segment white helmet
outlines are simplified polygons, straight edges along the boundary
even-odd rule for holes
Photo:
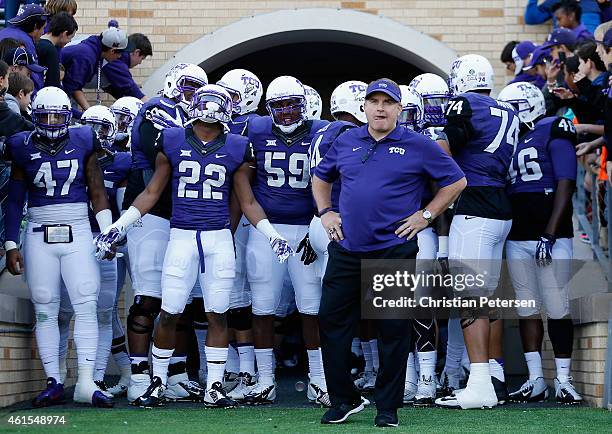
[[[307,105],[308,103],[306,118],[312,120],[320,120],[322,111],[322,100],[319,94],[315,89],[310,86],[303,84],[306,93]]]
[[[177,99],[179,104],[187,111],[191,97],[196,90],[208,83],[207,75],[202,68],[194,64],[180,63],[171,68],[166,75],[164,83],[164,88],[162,93],[166,98]]]
[[[263,85],[257,76],[253,73],[244,69],[235,69],[228,72],[216,83],[226,89],[232,98],[233,102],[233,113],[238,114],[246,114],[256,111],[260,102],[263,92]]]
[[[103,147],[110,148],[114,142],[116,130],[115,117],[111,110],[105,106],[101,105],[95,105],[87,109],[81,116],[81,120],[84,124],[92,127],[98,139]]]
[[[365,93],[368,85],[364,82],[358,81],[348,81],[341,84],[335,88],[331,95],[331,113],[335,118],[335,114],[343,112],[353,115],[359,122],[367,123],[367,119],[364,110]]]
[[[500,101],[506,102],[515,107],[520,121],[532,128],[534,120],[546,114],[546,108],[544,96],[539,88],[531,83],[525,82],[516,82],[506,86],[499,94],[497,98]]]
[[[445,80],[441,77],[432,73],[425,73],[415,77],[410,83],[408,87],[420,94],[423,101],[423,119],[425,123],[431,126],[442,126],[446,124],[446,119],[444,115],[450,94],[448,86]]]
[[[32,104],[32,118],[35,126],[36,132],[40,135],[53,140],[61,138],[68,133],[68,127],[72,118],[71,103],[66,93],[60,88],[49,86],[41,89],[36,95]]]
[[[109,108],[114,115],[117,128],[117,135],[122,134],[129,134],[131,130],[134,121],[139,111],[143,104],[141,100],[137,98],[128,96],[117,99]]]
[[[399,121],[400,125],[415,131],[419,131],[423,125],[423,100],[421,96],[418,92],[406,85],[400,85],[402,111],[400,114]]]
[[[286,134],[291,133],[303,123],[305,119],[307,104],[305,90],[302,84],[297,78],[290,76],[281,76],[274,79],[269,85],[266,92],[266,107],[271,117],[273,122],[280,130]]]
[[[475,54],[468,54],[457,59],[453,62],[449,76],[449,82],[452,94],[456,96],[469,91],[478,90],[493,90],[494,84],[494,73],[493,68],[489,61],[483,56]]]
[[[197,120],[208,123],[221,123],[226,130],[230,121],[231,123],[232,108],[233,106],[232,99],[228,91],[222,86],[214,84],[209,84],[200,88],[194,93],[188,111],[189,120],[186,124],[190,124]]]

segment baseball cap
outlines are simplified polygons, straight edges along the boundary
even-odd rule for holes
[[[523,70],[526,71],[531,69],[538,64],[543,64],[546,58],[546,57],[550,56],[550,47],[546,47],[543,45],[536,47],[531,56],[531,60],[527,66],[523,67]]]
[[[114,27],[110,27],[102,32],[101,37],[101,42],[104,46],[115,49],[121,51],[126,51],[130,52],[133,51],[133,44],[130,44],[128,37],[125,31],[121,29]]]
[[[45,11],[43,7],[37,4],[29,4],[25,5],[21,5],[16,16],[8,21],[10,23],[16,25],[22,24],[24,22],[28,19],[34,17],[41,17],[46,18],[49,14]]]
[[[44,72],[47,68],[41,66],[35,63],[24,48],[20,47],[8,50],[4,53],[3,60],[10,66],[25,66],[32,72],[36,73],[40,73]]]
[[[612,46],[612,28],[611,28],[606,31],[602,40],[596,40],[595,42],[603,44],[606,48],[611,48]]]
[[[401,91],[398,85],[388,79],[379,79],[373,82],[368,86],[366,91],[365,98],[368,98],[368,96],[375,92],[382,92],[388,95],[392,98],[397,102],[401,102]]]
[[[552,31],[547,38],[547,41],[543,45],[544,47],[549,48],[558,45],[562,44],[568,46],[572,46],[576,44],[577,40],[575,33],[572,30],[564,28],[558,28]]]
[[[524,65],[524,60],[535,50],[537,46],[531,41],[527,40],[528,41],[523,41],[516,45],[512,52],[512,57],[516,67],[517,75],[523,69]]]

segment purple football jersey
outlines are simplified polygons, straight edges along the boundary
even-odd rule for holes
[[[310,161],[310,171],[311,177],[314,175],[316,167],[328,151],[332,144],[340,134],[349,129],[357,127],[355,124],[345,121],[335,121],[328,124],[316,132],[309,149]],[[340,180],[338,179],[333,184],[331,197],[332,205],[332,209],[337,212],[339,211],[339,200],[341,188]]]
[[[142,143],[140,130],[142,122],[151,121],[157,130],[161,130],[165,128],[172,127],[182,126],[185,118],[184,112],[182,108],[171,100],[163,97],[155,97],[146,102],[141,108],[134,121],[131,136],[132,169],[153,169],[146,155],[147,146],[153,146],[155,143]]]
[[[236,134],[246,136],[248,131],[248,126],[249,122],[253,119],[259,118],[260,116],[254,113],[247,113],[249,114],[237,115],[233,117],[231,122],[229,125],[229,129],[231,134]]]
[[[572,122],[568,119],[557,117],[546,117],[537,122],[534,129],[529,131],[520,139],[509,170],[510,182],[508,189],[509,194],[528,192],[555,192],[557,182],[561,179],[568,179],[575,180],[577,173],[577,161],[574,146],[576,142],[576,131]]]
[[[248,130],[248,136],[253,147],[257,166],[257,175],[253,190],[255,197],[272,223],[300,225],[305,225],[309,224],[314,214],[310,182],[310,173],[308,151],[310,145],[316,132],[327,124],[327,121],[307,121],[301,126],[288,138],[272,129],[273,123],[269,116],[251,120]]]
[[[506,179],[514,149],[517,143],[519,130],[519,120],[513,108],[508,104],[499,102],[488,96],[471,92],[467,92],[450,100],[446,110],[446,115],[448,123],[444,130],[449,138],[453,157],[467,177],[468,187],[493,187],[504,188],[506,184]],[[458,130],[464,132],[463,143],[453,143],[454,133]]]
[[[195,135],[192,128],[172,128],[164,130],[157,143],[158,149],[166,155],[172,167],[172,216],[170,222],[170,227],[188,230],[218,230],[230,227],[230,212],[229,207],[233,174],[244,162],[252,160],[252,152],[247,137],[231,134],[223,134],[215,140],[204,145]]]
[[[99,143],[91,127],[82,126],[69,128],[68,136],[59,147],[55,148],[54,156],[36,144],[35,132],[22,132],[13,136],[8,140],[7,145],[14,163],[20,167],[26,172],[28,187],[28,207],[37,207],[49,205],[85,202],[89,201],[86,189],[86,177],[85,172],[86,164],[90,156],[99,147]]]
[[[131,168],[131,154],[127,152],[118,152],[112,155],[108,155],[103,158],[98,160],[101,169],[103,173],[105,188],[108,196],[113,217],[113,221],[119,218],[120,214],[117,203],[117,189],[120,184],[127,179]],[[92,231],[99,232],[99,226],[90,207],[90,222]]]

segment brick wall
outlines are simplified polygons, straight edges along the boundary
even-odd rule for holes
[[[603,406],[605,361],[608,342],[608,324],[603,322],[576,325],[574,333],[574,350],[572,360],[572,376],[577,390],[589,405],[599,407]],[[552,385],[556,374],[552,345],[545,332],[545,340],[542,354],[544,374],[548,384]]]
[[[495,68],[497,86],[501,88],[507,80],[504,67],[499,61],[499,55],[506,42],[515,39],[530,39],[542,43],[550,29],[548,25],[526,26],[523,19],[524,0],[391,0],[369,1],[260,1],[254,0],[236,1],[220,0],[216,1],[184,0],[180,2],[171,0],[155,1],[150,0],[132,1],[128,12],[128,2],[121,0],[100,1],[94,0],[79,0],[77,18],[80,27],[79,31],[85,33],[96,33],[102,31],[111,17],[117,19],[122,27],[131,32],[142,32],[151,37],[155,55],[133,70],[133,74],[140,83],[179,50],[189,43],[221,27],[250,16],[282,9],[323,7],[328,8],[346,8],[384,16],[414,28],[439,40],[457,51],[460,55],[474,52],[487,56]]]

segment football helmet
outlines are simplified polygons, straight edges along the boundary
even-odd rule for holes
[[[91,126],[102,146],[106,148],[110,148],[114,142],[116,131],[115,117],[110,109],[102,105],[97,105],[89,108],[82,114],[81,121],[86,125]]]
[[[469,54],[458,58],[453,62],[449,76],[449,83],[451,92],[455,97],[468,91],[481,90],[493,90],[494,84],[494,73],[493,68],[489,61],[483,56],[475,54]]]
[[[266,91],[266,107],[271,117],[274,124],[285,134],[289,134],[296,130],[305,120],[307,105],[306,95],[305,90],[302,84],[297,78],[290,76],[281,76],[276,78],[271,82]]]
[[[236,69],[228,71],[217,83],[217,84],[225,88],[232,98],[233,104],[233,114],[246,114],[256,111],[260,102],[263,92],[263,85],[257,76],[253,73],[244,69]]]
[[[128,96],[117,99],[110,107],[110,111],[114,114],[117,130],[117,136],[120,134],[129,134],[131,130],[134,121],[139,111],[143,104],[142,101],[134,97]]]
[[[189,120],[186,124],[190,124],[197,120],[208,123],[215,123],[219,122],[223,125],[224,129],[228,129],[228,123],[231,122],[232,109],[233,107],[232,98],[229,93],[224,87],[214,84],[209,84],[198,89],[193,95],[188,111]]]
[[[538,118],[546,114],[546,106],[543,94],[539,88],[531,83],[525,82],[516,82],[506,86],[499,94],[497,98],[500,101],[506,102],[515,107],[517,113],[520,121],[525,124],[531,129],[533,129],[533,122]]]
[[[444,114],[450,95],[449,89],[445,80],[441,77],[432,73],[426,73],[418,76],[413,79],[408,86],[422,96],[423,104],[423,117],[424,123],[430,126],[443,126],[447,123]]]
[[[305,90],[307,102],[307,111],[306,118],[312,120],[320,120],[321,116],[322,108],[322,100],[318,92],[312,87],[307,85],[303,85]]]
[[[68,129],[72,116],[71,107],[71,103],[66,93],[60,88],[50,86],[42,89],[37,93],[32,104],[32,117],[35,127],[36,132],[41,136],[53,140],[61,138],[68,133]]]
[[[166,75],[164,83],[164,87],[162,94],[167,98],[176,99],[181,106],[186,110],[189,108],[189,104],[192,96],[195,91],[208,83],[208,78],[203,69],[196,65],[185,63],[179,63],[171,69]]]
[[[399,121],[400,125],[415,131],[419,131],[423,125],[423,100],[420,94],[413,89],[406,85],[400,85],[402,111],[400,114]]]
[[[367,123],[367,119],[364,110],[365,93],[368,85],[364,82],[358,81],[348,81],[341,84],[335,88],[331,95],[331,113],[334,117],[338,113],[344,112],[352,115],[360,122]]]

